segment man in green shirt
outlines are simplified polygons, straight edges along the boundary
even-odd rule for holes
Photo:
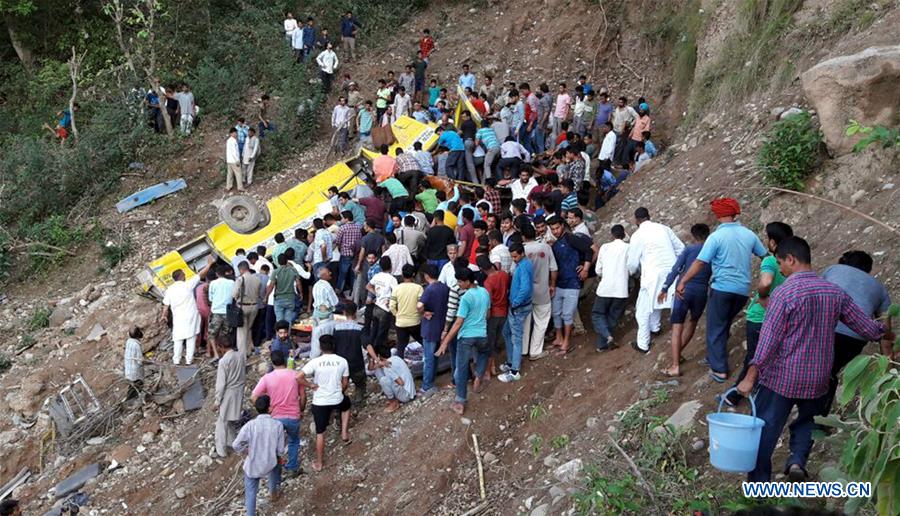
[[[434,213],[439,201],[436,196],[437,190],[433,188],[425,188],[423,191],[416,195],[415,199],[422,203],[423,210],[427,213]]]
[[[287,321],[289,324],[293,322],[296,316],[295,307],[295,292],[301,291],[301,285],[300,276],[296,269],[288,264],[287,256],[283,253],[278,256],[278,268],[270,277],[266,292],[266,298],[274,292],[274,308],[276,321]]]
[[[405,186],[397,179],[393,177],[390,177],[377,185],[387,190],[392,199],[390,206],[390,213],[404,211],[404,206],[409,197],[409,193]]]
[[[794,235],[792,229],[788,224],[781,222],[770,222],[765,229],[767,238],[766,245],[770,254],[763,259],[760,266],[760,275],[757,286],[757,294],[751,302],[746,312],[746,330],[747,348],[742,370],[736,380],[735,387],[745,378],[750,361],[753,359],[760,336],[760,332],[764,321],[769,297],[786,279],[781,272],[779,265],[773,253],[781,241]],[[725,401],[729,406],[735,406],[745,398],[735,390],[726,396]]]

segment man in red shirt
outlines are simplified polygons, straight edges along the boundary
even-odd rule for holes
[[[420,50],[423,59],[427,64],[429,61],[429,57],[432,52],[436,50],[436,46],[434,40],[430,34],[430,30],[426,28],[423,31],[423,35],[419,42]]]
[[[487,324],[487,341],[490,351],[490,356],[485,376],[490,379],[491,374],[500,375],[496,368],[497,358],[502,349],[500,336],[506,320],[509,304],[508,302],[511,278],[507,272],[497,269],[487,255],[479,255],[477,259],[477,265],[487,277],[483,286],[489,293],[491,304]]]
[[[473,225],[474,217],[474,208],[466,207],[459,211],[459,216],[463,221],[463,225],[457,229],[457,237],[460,243],[458,255],[464,257],[468,257],[472,246],[475,245],[475,234]]]

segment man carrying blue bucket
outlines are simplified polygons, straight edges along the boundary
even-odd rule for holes
[[[765,482],[771,480],[771,458],[784,426],[795,405],[799,413],[791,426],[790,453],[784,470],[790,481],[803,481],[807,479],[806,463],[813,444],[812,433],[816,427],[814,416],[820,414],[828,396],[829,381],[834,353],[834,328],[839,320],[867,340],[893,339],[882,322],[871,320],[841,288],[820,278],[812,269],[810,246],[800,237],[791,237],[780,241],[775,252],[780,269],[787,279],[771,296],[757,348],[746,375],[736,389],[747,397],[759,380],[755,400],[758,417],[764,420],[755,469],[748,473],[748,481]]]

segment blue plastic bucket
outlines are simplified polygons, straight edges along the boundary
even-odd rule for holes
[[[720,412],[726,395],[737,389],[733,388],[724,394],[721,398],[717,412],[706,416],[709,429],[709,446],[710,462],[713,467],[722,471],[736,473],[747,473],[755,468],[758,453],[761,433],[766,421],[756,417],[756,410],[754,396],[749,397],[752,415]]]

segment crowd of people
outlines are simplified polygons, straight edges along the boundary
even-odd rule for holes
[[[601,224],[595,215],[624,179],[658,151],[650,139],[649,107],[643,98],[634,109],[623,96],[612,107],[608,92],[579,79],[573,96],[562,82],[553,96],[545,83],[533,92],[526,82],[497,87],[487,77],[481,87],[467,65],[458,80],[482,121],[480,128],[465,109],[458,129],[450,119],[453,102],[445,90],[419,72],[436,47],[426,30],[415,61],[398,80],[381,80],[375,103],[341,97],[339,108],[343,144],[356,135],[364,142],[375,122],[406,114],[425,121],[438,120],[436,150],[379,148],[368,180],[348,191],[328,190],[332,211],[290,235],[274,234],[275,247],[238,251],[230,263],[211,261],[189,279],[177,270],[162,302],[172,325],[175,364],[192,362],[197,342],[218,364],[215,400],[217,453],[224,457],[230,448],[248,454],[244,464],[248,514],[254,513],[259,480],[268,475],[270,492],[277,495],[280,478],[300,475],[300,423],[310,391],[316,438],[312,470],[324,468],[325,437],[332,414],[340,417],[340,440],[350,443],[349,424],[354,408],[366,404],[368,375],[376,376],[388,413],[417,398],[439,393],[437,373],[444,355],[450,356],[451,411],[463,415],[471,391],[482,392],[493,378],[505,383],[519,382],[530,372],[523,360],[564,359],[580,342],[574,336],[585,331],[579,306],[588,306],[594,332],[591,349],[604,354],[619,347],[626,332],[619,324],[632,297],[637,336],[629,346],[639,357],[650,352],[654,337],[661,333],[663,310],[670,310],[672,363],[658,374],[681,376],[685,351],[705,311],[705,362],[710,380],[722,385],[731,379],[728,346],[734,320],[746,310],[747,349],[741,371],[724,402],[735,407],[754,391],[758,416],[765,420],[756,469],[749,474],[750,480],[770,480],[772,454],[793,407],[797,407],[785,472],[794,480],[804,479],[815,426],[813,417],[830,411],[840,369],[862,351],[867,341],[882,341],[881,352],[890,355],[891,327],[878,319],[891,302],[884,286],[871,275],[872,258],[863,251],[850,251],[820,276],[813,271],[810,246],[782,221],[767,224],[764,241],[738,221],[742,209],[734,198],[717,198],[709,206],[719,225],[692,224],[688,244],[670,227],[653,220],[647,207],[635,209],[631,236],[623,224]],[[246,360],[268,342],[270,367],[250,395],[259,415],[238,431],[246,379]],[[302,60],[313,58],[306,32],[287,18],[284,31]],[[313,326],[308,360],[297,352],[295,324],[308,318]],[[344,47],[352,57],[358,23],[348,12]],[[422,378],[418,389],[410,366],[414,342],[422,357]],[[758,280],[753,284],[753,256],[761,258]]]

